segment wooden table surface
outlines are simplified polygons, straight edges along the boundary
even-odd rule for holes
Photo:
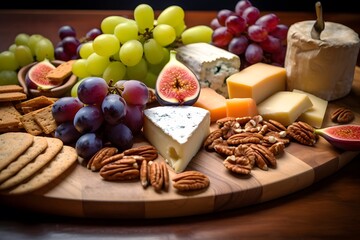
[[[284,197],[260,204],[234,210],[205,215],[165,219],[144,219],[140,220],[108,219],[89,219],[64,217],[40,214],[36,212],[25,212],[0,205],[0,239],[83,239],[87,238],[106,239],[134,238],[139,239],[147,238],[162,239],[195,239],[264,238],[281,239],[285,238],[308,239],[330,238],[335,239],[358,239],[360,232],[360,154],[336,173],[320,181],[305,189]],[[131,16],[131,12],[117,11],[70,11],[0,10],[0,51],[6,50],[13,42],[16,34],[23,32],[31,34],[36,33],[42,34],[56,43],[58,41],[57,30],[61,25],[69,24],[76,28],[79,36],[83,35],[90,29],[98,26],[103,18],[110,15],[119,15],[126,14]],[[327,20],[340,23],[350,27],[360,34],[360,14],[349,14],[333,13],[326,15]],[[208,23],[215,16],[216,12],[186,12],[186,20],[189,26]],[[282,23],[289,25],[296,22],[315,18],[313,14],[297,12],[280,12],[276,13],[280,18]],[[351,99],[345,98],[344,102],[360,114],[360,88],[358,82]]]

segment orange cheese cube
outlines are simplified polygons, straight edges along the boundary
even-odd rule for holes
[[[227,117],[238,117],[253,116],[258,115],[258,112],[256,103],[254,99],[250,98],[233,98],[231,99],[226,99],[226,109]]]
[[[257,104],[258,104],[270,96],[279,91],[285,90],[286,86],[286,72],[285,68],[263,63],[256,63],[246,68],[239,72],[234,74],[227,78],[227,87],[229,95],[229,98],[253,98]]]
[[[216,92],[214,89],[208,88],[202,88],[198,99],[195,103],[194,106],[203,108],[209,111],[210,112],[210,116],[211,122],[214,122],[219,119],[226,117],[226,101],[225,97]]]

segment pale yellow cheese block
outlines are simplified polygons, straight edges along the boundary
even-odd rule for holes
[[[312,94],[296,89],[292,91],[295,92],[306,94],[310,99],[313,105],[310,109],[305,112],[301,114],[297,120],[305,122],[312,126],[316,128],[321,128],[326,111],[328,103],[329,102],[316,96]]]
[[[253,98],[257,104],[258,104],[276,92],[285,90],[286,86],[286,73],[285,68],[263,63],[257,63],[248,67],[237,73],[233,74],[227,78],[227,83],[229,98]]]
[[[293,92],[285,91],[280,91],[271,96],[258,105],[258,110],[259,114],[263,116],[263,118],[267,120],[271,119],[277,121],[281,123],[285,126],[292,124],[300,115],[309,109],[313,106],[311,101],[309,97],[305,94]]]

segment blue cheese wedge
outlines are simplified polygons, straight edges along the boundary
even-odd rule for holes
[[[226,78],[235,73],[239,72],[240,66],[240,58],[236,55],[225,50],[212,45],[207,43],[194,43],[177,48],[177,59],[183,63],[191,70],[192,70],[199,80],[201,87],[208,87],[213,89],[217,92],[225,97],[228,97],[228,92],[226,82]]]
[[[144,116],[143,133],[146,138],[159,152],[173,169],[177,173],[184,171],[187,166],[202,146],[203,142],[210,132],[210,115],[209,111],[198,107],[188,106],[160,106],[144,110]]]

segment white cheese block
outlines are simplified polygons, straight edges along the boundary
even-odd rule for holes
[[[281,91],[271,96],[262,102],[258,106],[258,110],[259,114],[263,116],[263,118],[267,120],[271,119],[277,121],[281,123],[285,126],[287,126],[295,122],[298,117],[303,113],[312,107],[312,103],[309,97],[305,94],[295,92]]]
[[[227,87],[226,82],[226,78],[234,73],[239,72],[241,62],[239,56],[217,47],[207,43],[195,43],[189,44],[177,48],[177,59],[183,63],[191,70],[192,70],[199,80],[201,87],[208,87],[213,89],[217,92],[225,97],[228,97]]]
[[[184,171],[187,166],[202,146],[203,142],[210,132],[210,111],[201,108],[190,106],[160,106],[144,110],[144,118],[143,133],[146,138],[159,152],[174,170],[177,173]]]
[[[331,101],[345,96],[350,92],[354,76],[355,68],[360,46],[360,42],[358,34],[351,29],[341,24],[330,22],[325,22],[325,27],[320,36],[320,40],[312,39],[310,34],[314,21],[303,21],[291,25],[288,32],[287,41],[287,51],[285,61],[285,66],[287,74],[287,90],[298,89],[312,94],[325,100]]]
[[[305,122],[312,126],[316,128],[321,128],[326,111],[328,103],[328,101],[322,99],[312,94],[296,89],[292,91],[295,92],[306,94],[310,99],[313,105],[310,109],[301,114],[297,120]]]

